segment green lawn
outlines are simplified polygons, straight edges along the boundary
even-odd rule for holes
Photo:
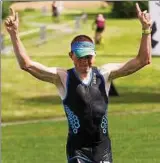
[[[2,127],[2,131],[3,135],[2,140],[2,162],[5,163],[49,163],[53,162],[66,163],[65,148],[67,129],[67,121],[62,121],[60,122],[43,122],[35,124],[27,124]],[[158,163],[160,159],[160,147],[160,135],[159,128],[160,118],[159,120],[160,113],[134,114],[125,114],[123,115],[119,114],[109,113],[109,127],[110,135],[112,142],[112,147],[114,162],[119,163]]]

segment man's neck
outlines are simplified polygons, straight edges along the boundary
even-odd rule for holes
[[[85,73],[77,71],[75,67],[75,70],[80,79],[83,80],[91,76],[90,75],[90,74],[92,70],[91,68],[87,71],[89,72],[83,72]]]

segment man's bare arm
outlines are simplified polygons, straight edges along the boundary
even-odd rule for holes
[[[52,83],[56,83],[56,82],[59,78],[56,68],[50,68],[43,65],[37,62],[32,61],[28,55],[27,55],[24,47],[18,35],[16,34],[15,36],[14,34],[9,36],[11,36],[11,38],[14,50],[16,57],[21,69],[26,71],[28,72],[35,77],[41,80],[46,81]]]
[[[112,70],[109,76],[109,80],[111,80],[120,77],[124,76],[129,75],[137,71],[147,65],[151,63],[151,35],[149,34],[143,34],[141,40],[139,51],[137,56],[133,59],[125,63],[119,65],[118,68]],[[150,30],[151,22],[149,15],[145,12],[147,11],[141,12],[141,11],[138,5],[139,4],[136,4],[136,8],[138,17],[142,25],[142,29],[149,30]]]
[[[35,77],[41,80],[53,83],[56,83],[57,80],[61,80],[60,79],[57,73],[57,69],[55,68],[49,68],[39,63],[32,61],[28,55],[27,56],[26,51],[20,39],[18,29],[19,22],[18,17],[18,13],[15,13],[13,9],[11,7],[11,15],[6,19],[5,24],[7,30],[10,35],[10,36],[13,46],[16,57],[21,69],[22,69],[28,72],[34,76]]]

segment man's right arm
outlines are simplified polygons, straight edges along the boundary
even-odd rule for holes
[[[20,66],[20,68],[28,72],[34,76],[35,77],[41,80],[56,84],[56,83],[60,81],[60,78],[57,72],[57,68],[50,68],[43,65],[39,63],[32,61],[29,56],[28,56],[24,47],[20,39],[18,29],[19,22],[18,17],[18,13],[15,14],[14,10],[12,8],[11,10],[11,14],[5,21],[5,25],[7,30],[9,34],[13,45],[14,51],[15,54],[18,62]]]
[[[17,32],[17,34],[10,34],[10,35],[12,42],[14,50],[14,52],[16,56],[18,62],[21,69],[28,72],[35,77],[43,81],[44,81],[56,84],[57,80],[60,80],[58,75],[57,72],[57,68],[50,68],[43,65],[37,62],[32,61],[28,55],[27,56],[26,51],[20,39]]]

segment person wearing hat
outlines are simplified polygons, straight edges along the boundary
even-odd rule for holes
[[[56,85],[63,103],[64,109],[68,122],[68,135],[66,149],[68,163],[112,163],[111,143],[108,131],[108,94],[111,81],[117,78],[129,75],[139,70],[151,62],[151,21],[148,13],[142,11],[136,3],[137,14],[142,26],[142,36],[138,53],[136,57],[124,63],[112,63],[103,65],[99,67],[94,66],[96,55],[95,46],[91,38],[85,35],[79,35],[74,38],[71,43],[71,51],[69,52],[69,56],[73,62],[73,68],[67,69],[55,67],[48,67],[34,61],[27,55],[24,47],[20,39],[18,31],[18,13],[16,13],[11,9],[12,14],[5,21],[5,25],[11,39],[16,57],[21,69],[29,73],[35,77],[43,81],[49,82]]]

